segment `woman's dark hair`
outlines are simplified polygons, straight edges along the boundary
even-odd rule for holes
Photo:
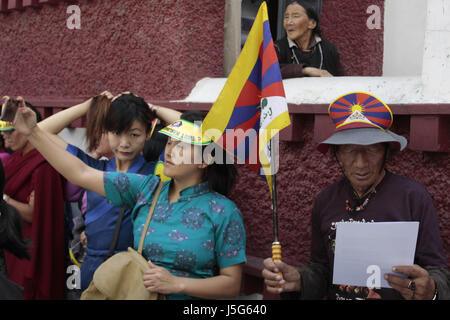
[[[213,148],[211,154],[212,158],[216,160],[212,164],[208,165],[205,171],[205,175],[204,180],[208,182],[210,189],[215,191],[221,194],[226,196],[229,194],[235,183],[238,175],[236,168],[232,162],[233,161],[225,161],[228,159],[217,159],[217,156],[214,151],[219,149],[221,147],[217,146]],[[194,123],[195,122],[202,121],[205,117],[205,113],[198,111],[188,111],[181,114],[181,119],[183,119]],[[225,151],[221,152],[223,157],[227,156]],[[206,146],[202,148],[205,150]],[[223,161],[216,161],[221,160]]]
[[[2,197],[0,200],[0,248],[10,252],[20,259],[30,259],[30,256],[27,250],[30,246],[30,241],[23,239],[22,230],[22,220],[17,210],[5,202]],[[5,175],[2,162],[0,160],[0,187],[1,194],[2,196],[5,184]]]
[[[149,162],[153,161],[157,161],[162,152],[163,152],[168,139],[168,136],[158,132],[165,127],[161,124],[157,124],[150,139],[146,140],[143,151],[143,155],[146,161]]]
[[[123,94],[113,101],[110,105],[104,124],[104,129],[109,132],[121,133],[130,129],[134,121],[139,121],[145,125],[146,134],[150,133],[151,123],[154,117],[147,104],[141,97],[138,97],[131,93],[128,94]]]
[[[313,34],[315,34],[319,36],[321,36],[320,22],[320,18],[317,12],[311,5],[306,2],[299,0],[288,0],[286,4],[286,9],[289,5],[293,4],[297,4],[304,8],[309,19],[312,19],[316,21],[316,26],[313,30]]]

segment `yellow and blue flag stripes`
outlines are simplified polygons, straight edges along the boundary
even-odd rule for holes
[[[275,171],[271,163],[272,156],[270,145],[271,139],[281,130],[290,124],[288,109],[278,61],[273,42],[268,18],[267,5],[263,2],[259,10],[242,51],[221,92],[202,124],[202,131],[206,139],[210,139],[235,156],[267,181],[272,195],[271,176]]]

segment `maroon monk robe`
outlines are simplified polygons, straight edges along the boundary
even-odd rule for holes
[[[24,221],[23,230],[23,236],[32,240],[32,246],[30,250],[31,260],[20,260],[5,251],[8,275],[10,280],[24,287],[23,295],[25,299],[64,299],[65,277],[65,251],[64,224],[64,200],[63,179],[50,165],[37,150],[33,149],[23,156],[21,150],[16,151],[5,163],[6,184],[4,192],[13,199],[28,204],[30,195],[33,190],[35,199],[32,224]]]

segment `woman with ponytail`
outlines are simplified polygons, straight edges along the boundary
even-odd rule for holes
[[[130,93],[120,95],[114,98],[110,92],[105,92],[82,103],[55,114],[39,123],[38,125],[59,148],[59,153],[67,151],[79,159],[86,165],[101,172],[117,172],[138,173],[146,175],[154,172],[155,162],[147,162],[141,154],[146,140],[150,132],[153,116],[144,100]],[[97,268],[112,254],[125,250],[133,245],[133,231],[131,217],[131,211],[122,206],[109,203],[103,195],[87,190],[86,195],[87,201],[85,225],[85,235],[87,239],[86,255],[81,266],[81,290],[85,290],[89,285]],[[87,118],[87,127],[86,134],[89,154],[85,152],[76,146],[69,144],[57,135],[63,129],[71,123],[86,114]],[[120,225],[115,247],[114,242],[117,222]],[[118,222],[119,215],[123,211],[122,221]],[[108,159],[98,159],[105,155]]]

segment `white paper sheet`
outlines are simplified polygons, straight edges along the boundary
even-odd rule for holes
[[[391,288],[384,278],[384,274],[389,273],[393,274],[391,267],[401,265],[413,265],[418,233],[419,222],[387,222],[369,223],[347,222],[336,223],[336,240],[333,279],[333,284],[359,286],[375,288],[382,287]]]

